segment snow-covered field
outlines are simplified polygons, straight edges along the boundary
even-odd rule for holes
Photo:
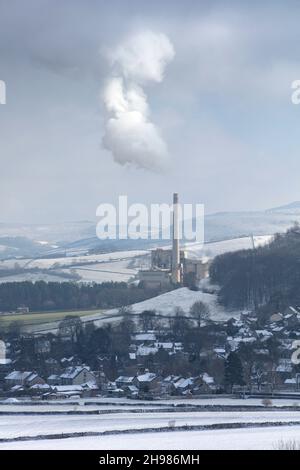
[[[208,412],[204,411],[198,412],[163,412],[159,411],[151,413],[132,413],[125,411],[120,413],[93,415],[48,415],[38,416],[34,415],[28,416],[5,416],[0,416],[0,439],[23,436],[34,436],[39,435],[87,432],[97,432],[135,429],[152,429],[164,427],[168,427],[172,420],[174,427],[232,423],[255,423],[278,422],[300,422],[300,412],[283,411],[253,412],[237,412],[233,411],[219,412]]]
[[[300,440],[300,410],[289,411],[281,409],[269,410],[263,407],[257,411],[219,410],[192,411],[187,408],[176,412],[165,409],[168,405],[183,403],[188,406],[195,404],[233,404],[237,406],[249,404],[262,404],[259,399],[243,400],[236,400],[232,398],[220,397],[188,400],[177,399],[152,402],[147,404],[143,411],[144,402],[121,399],[102,399],[80,400],[77,406],[66,400],[60,403],[10,404],[0,402],[0,439],[21,439],[17,441],[0,442],[0,450],[11,449],[164,449],[275,449],[280,441]],[[210,426],[219,425],[223,429],[181,430],[175,427],[190,426]],[[110,431],[110,435],[83,436],[63,438],[65,433],[102,433]],[[281,404],[294,404],[292,400],[276,401]],[[68,411],[79,412],[84,414],[64,414]],[[252,427],[245,428],[246,423]],[[82,404],[90,402],[89,406]],[[45,415],[45,411],[52,414]],[[20,412],[26,413],[19,416]]]
[[[62,282],[69,279],[75,272],[79,275],[81,282],[107,282],[111,281],[120,282],[127,282],[135,276],[141,267],[148,267],[147,256],[150,252],[143,250],[129,250],[91,255],[55,258],[27,259],[11,259],[0,261],[0,269],[14,269],[17,265],[21,268],[26,270],[39,269],[44,271],[38,272],[24,272],[3,277],[0,277],[0,282],[14,282],[32,280],[32,281],[41,280]]]
[[[46,449],[51,450],[132,450],[136,449],[145,450],[252,450],[276,450],[281,444],[281,442],[295,441],[300,442],[300,426],[282,426],[284,427],[261,428],[237,429],[206,431],[188,431],[160,432],[149,434],[138,433],[125,435],[116,435],[61,439],[34,441],[13,442],[0,444],[0,450],[42,450]]]
[[[184,248],[189,258],[198,258],[207,257],[211,258],[224,253],[229,252],[245,249],[252,249],[254,244],[255,248],[262,246],[270,242],[273,236],[270,235],[263,236],[254,236],[253,239],[249,236],[215,242],[207,243],[203,244],[195,243],[186,244]]]
[[[191,306],[197,301],[201,301],[208,305],[211,318],[215,321],[225,321],[232,317],[239,317],[240,312],[234,311],[225,311],[217,302],[217,294],[211,294],[200,291],[192,291],[185,287],[177,289],[149,299],[132,305],[132,311],[137,314],[142,312],[145,310],[154,310],[159,314],[166,316],[173,315],[177,307],[181,308],[184,312],[188,313]],[[86,316],[83,320],[84,321],[94,320],[96,325],[99,326],[105,319],[99,315]],[[113,314],[111,315],[117,314],[116,308],[105,312],[108,315]]]
[[[126,251],[121,251],[98,254],[93,255],[52,258],[30,259],[22,259],[18,260],[14,259],[4,260],[0,262],[0,268],[13,268],[16,262],[21,267],[48,269],[56,267],[82,265],[90,263],[105,263],[113,261],[117,261],[127,259],[134,258],[138,256],[144,255],[148,253],[148,251],[142,250],[130,250]]]
[[[32,272],[24,272],[4,277],[0,277],[0,282],[36,281],[37,280],[54,281],[61,282],[69,279],[75,271],[80,277],[80,282],[95,282],[120,281],[127,282],[132,279],[137,275],[139,269],[148,269],[150,260],[150,250],[130,250],[91,255],[81,255],[55,258],[25,259],[9,259],[0,261],[0,269],[14,269],[16,264],[21,268],[26,269],[32,269],[36,268],[44,271],[34,273]],[[234,239],[208,243],[204,245],[197,243],[191,243],[184,246],[188,258],[211,258],[217,255],[230,251],[252,248],[252,237],[242,237]],[[268,243],[272,237],[268,235],[266,236],[256,236],[253,238],[255,247]],[[59,276],[55,274],[59,272]]]

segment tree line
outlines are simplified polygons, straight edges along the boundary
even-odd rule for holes
[[[4,283],[0,284],[0,312],[13,311],[20,307],[27,307],[33,312],[38,311],[67,310],[89,308],[112,308],[127,305],[138,302],[159,294],[159,290],[149,289],[141,285],[129,285],[124,282],[106,282],[99,284],[80,284],[69,282],[43,282],[45,281],[31,282],[20,282]]]
[[[219,299],[222,304],[231,308],[245,308],[258,310],[267,306],[270,311],[282,309],[289,305],[300,305],[300,292],[299,288],[300,276],[300,227],[296,224],[284,234],[277,234],[270,244],[254,249],[244,250],[223,254],[215,258],[210,268],[210,275],[212,282],[220,285]]]

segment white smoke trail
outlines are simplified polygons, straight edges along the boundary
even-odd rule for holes
[[[174,49],[168,38],[163,34],[158,34],[148,31],[130,37],[110,54],[111,63],[114,74],[109,80],[103,94],[103,98],[108,114],[103,141],[104,147],[112,152],[115,161],[123,165],[130,165],[155,171],[159,171],[167,167],[169,159],[167,147],[158,129],[149,119],[149,108],[146,96],[141,86],[149,81],[161,82],[163,80],[165,67],[174,58]]]

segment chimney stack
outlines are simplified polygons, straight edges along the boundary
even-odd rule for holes
[[[180,262],[179,239],[179,219],[178,214],[179,210],[178,205],[178,193],[173,193],[173,229],[172,252],[172,283],[180,283],[181,279],[180,272]]]

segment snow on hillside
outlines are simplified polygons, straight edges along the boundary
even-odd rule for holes
[[[50,268],[57,267],[58,265],[63,266],[71,266],[84,264],[91,263],[102,263],[114,261],[118,261],[143,255],[147,254],[148,252],[144,250],[131,250],[127,251],[121,251],[98,254],[82,256],[76,256],[60,258],[44,259],[40,259],[28,260],[27,267]]]
[[[209,306],[211,317],[215,320],[221,320],[228,319],[230,316],[237,315],[237,312],[227,313],[217,302],[217,298],[216,294],[211,294],[198,291],[192,291],[185,287],[177,289],[158,296],[133,305],[132,308],[135,313],[140,313],[145,310],[155,310],[159,313],[166,315],[174,314],[175,307],[180,307],[186,312],[188,312],[191,306],[197,301],[202,301]]]
[[[120,282],[127,282],[135,276],[140,268],[148,267],[148,261],[147,259],[149,252],[144,250],[127,250],[101,254],[56,258],[24,259],[20,260],[8,259],[10,260],[0,261],[0,269],[15,269],[17,266],[25,270],[22,273],[17,271],[6,276],[0,277],[0,282],[14,282],[30,280],[35,281],[40,280],[61,282],[74,279],[74,272],[81,277],[77,279],[81,282],[107,282],[111,281]],[[44,271],[38,272],[25,271],[33,269],[39,269]]]
[[[146,310],[154,310],[159,314],[167,316],[174,315],[175,307],[180,307],[184,312],[188,313],[191,306],[197,301],[201,301],[208,305],[210,312],[211,318],[216,321],[225,321],[232,317],[239,317],[240,312],[234,311],[227,311],[218,304],[216,294],[211,294],[198,291],[192,291],[185,287],[183,287],[132,305],[132,311],[135,313],[140,313]],[[95,314],[97,315],[86,316],[81,320],[84,321],[94,320],[96,325],[98,326],[106,320],[102,318],[104,314]],[[105,312],[107,316],[117,314],[118,310],[116,308]],[[112,317],[109,321],[113,321]],[[117,317],[116,320],[120,320]]]
[[[255,248],[264,245],[268,243],[272,240],[272,235],[266,235],[264,236],[254,236],[252,241],[252,237],[243,237],[220,241],[202,244],[196,243],[192,243],[184,245],[184,251],[185,249],[188,258],[196,258],[207,257],[211,258],[226,252],[230,252],[245,249],[249,249],[253,248],[253,241]]]
[[[0,282],[18,282],[30,280],[35,281],[40,280],[61,282],[69,280],[74,280],[74,272],[79,276],[77,280],[81,282],[95,282],[99,283],[112,281],[119,282],[128,282],[134,278],[140,269],[148,269],[150,262],[150,250],[125,250],[98,254],[60,257],[52,258],[12,259],[0,260],[0,269],[14,269],[19,267],[25,270],[39,269],[44,271],[38,272],[19,272],[11,273],[4,277],[0,277]],[[252,248],[252,237],[242,237],[234,239],[219,241],[220,242],[207,243],[203,246],[198,243],[192,243],[186,244],[183,248],[186,252],[187,258],[211,258],[217,255],[230,251]],[[272,237],[269,235],[265,236],[254,236],[254,243],[256,247],[268,243]]]

